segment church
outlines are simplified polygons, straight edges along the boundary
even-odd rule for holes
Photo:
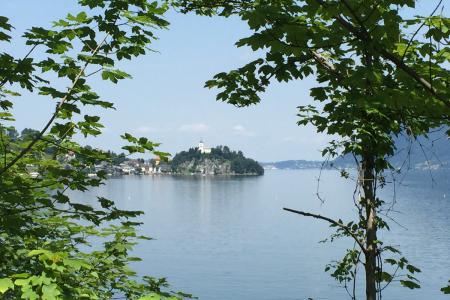
[[[207,154],[211,153],[211,148],[206,147],[203,141],[204,140],[200,140],[200,141],[197,148],[198,148],[199,151],[203,154]]]

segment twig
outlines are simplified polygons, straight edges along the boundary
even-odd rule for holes
[[[411,38],[408,42],[407,46],[402,56],[402,60],[404,60],[405,57],[407,52],[413,41],[415,37],[418,33],[423,27],[426,23],[427,19],[426,18],[415,32]],[[430,15],[429,18],[432,17],[442,3],[443,0],[440,0],[438,4]]]
[[[332,219],[321,215],[309,213],[292,209],[288,208],[283,208],[283,210],[287,211],[304,216],[322,220],[341,228],[348,234],[356,241],[363,252],[366,253],[366,249],[362,241],[360,241],[358,237],[352,232],[350,228],[349,228],[341,222],[336,221]]]

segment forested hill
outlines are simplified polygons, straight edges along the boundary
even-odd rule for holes
[[[241,151],[232,151],[226,146],[220,146],[211,149],[211,153],[202,153],[196,148],[191,148],[187,151],[183,151],[175,155],[171,163],[172,172],[176,174],[197,174],[220,175],[264,175],[264,169],[255,160],[245,157]]]

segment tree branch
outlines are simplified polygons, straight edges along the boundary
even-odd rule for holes
[[[411,77],[418,83],[428,92],[433,96],[440,100],[450,109],[450,103],[447,98],[439,94],[437,90],[433,88],[432,84],[415,71],[415,70],[404,63],[402,59],[393,54],[389,52],[383,47],[374,42],[372,38],[367,34],[367,32],[356,27],[343,18],[340,14],[334,16],[335,20],[344,28],[348,30],[353,35],[361,40],[372,44],[374,50],[385,59],[395,64],[398,68],[402,70]],[[323,7],[327,7],[327,3],[322,0],[314,0]]]
[[[18,161],[29,152],[36,143],[41,139],[44,134],[49,128],[53,122],[56,118],[61,108],[67,100],[70,95],[89,64],[89,61],[86,61],[84,65],[79,72],[75,78],[71,86],[65,96],[61,100],[56,108],[54,113],[42,130],[36,135],[26,148],[22,149],[22,151],[4,167],[0,171],[0,176],[2,175]],[[93,56],[98,52],[101,47],[105,42],[109,35],[109,32],[97,46],[96,49],[92,53]]]
[[[419,27],[414,33],[411,38],[408,42],[407,46],[402,56],[402,60],[404,60],[405,57],[407,52],[413,41],[415,37],[418,33],[423,27],[426,23],[426,18]],[[443,0],[440,0],[438,4],[430,15],[429,18],[432,17],[442,3]]]
[[[359,246],[361,250],[365,253],[366,253],[366,249],[362,241],[358,238],[356,234],[351,231],[352,230],[342,223],[321,215],[309,213],[292,209],[287,208],[283,208],[283,210],[287,211],[304,216],[313,218],[323,220],[331,224],[343,229],[346,233],[352,237]]]
[[[340,72],[339,74],[339,72],[332,63],[331,63],[324,57],[316,51],[310,51],[315,61],[321,65],[323,67],[329,72],[333,74],[338,80],[342,81],[344,78]]]

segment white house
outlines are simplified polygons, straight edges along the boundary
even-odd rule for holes
[[[211,148],[206,147],[203,141],[201,139],[198,145],[198,148],[201,153],[203,154],[207,154],[211,153]]]

